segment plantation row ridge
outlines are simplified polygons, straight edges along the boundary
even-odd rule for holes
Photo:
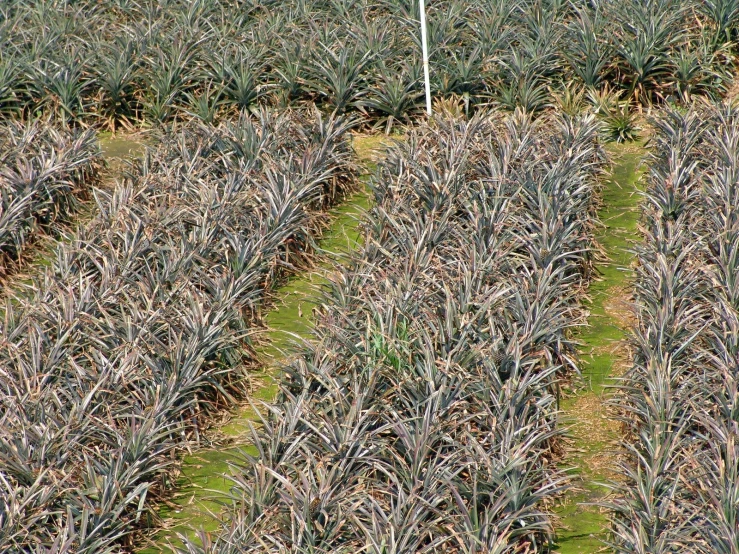
[[[200,544],[208,540],[198,529],[212,533],[217,531],[223,502],[228,503],[228,493],[233,479],[240,479],[239,461],[243,447],[218,448],[196,451],[186,460],[183,468],[184,484],[174,505],[165,509],[165,515],[172,519],[165,533],[161,533],[157,540],[158,547],[149,547],[141,552],[168,551],[173,544],[182,549],[181,536]],[[632,258],[625,239],[635,236],[635,223],[639,198],[635,187],[639,160],[644,154],[640,148],[626,145],[608,149],[615,157],[612,173],[600,194],[604,203],[599,209],[599,217],[608,224],[598,234],[598,239],[608,258],[606,266],[599,262],[597,268],[601,278],[590,286],[590,296],[597,296],[589,307],[590,317],[606,315],[607,304],[623,293],[627,274],[624,270]],[[280,288],[278,295],[285,298],[266,317],[270,324],[268,351],[279,356],[276,343],[286,347],[288,342],[308,338],[311,331],[310,322],[304,320],[300,307],[320,305],[318,285],[326,284],[324,273],[320,270]],[[604,515],[589,505],[594,501],[593,493],[579,494],[578,474],[573,475],[574,493],[565,495],[564,510],[555,510],[558,516],[565,516],[558,524],[557,552],[585,552],[599,550],[607,536],[608,523]],[[614,363],[610,353],[596,352],[598,346],[611,346],[606,341],[623,338],[623,332],[611,321],[592,325],[578,336],[578,340],[593,347],[593,353],[583,356],[582,373],[599,391],[608,376],[609,367],[603,367]],[[251,409],[223,428],[227,437],[239,443],[255,415]],[[573,398],[562,401],[565,421],[571,426],[586,425],[585,435],[592,437],[603,416],[602,409],[583,421],[570,421],[567,406]],[[351,245],[349,253],[359,244],[347,238],[345,224],[340,218],[333,226],[340,243]],[[587,438],[583,441],[593,457],[606,456],[613,446],[600,443],[588,444]],[[578,470],[590,482],[605,481],[606,477],[602,471],[595,475],[585,465]],[[585,402],[591,410],[593,397],[598,404],[604,401],[591,392],[574,396],[575,402]],[[255,397],[272,401],[274,387],[270,384]],[[320,247],[336,242],[331,236],[321,239]],[[251,445],[245,449],[249,456],[258,455],[258,451]],[[605,431],[615,440],[612,427]],[[595,485],[595,491],[603,494],[603,489]],[[369,139],[354,139],[356,144]],[[352,235],[356,224],[350,222]],[[346,208],[341,208],[340,214],[346,213]]]
[[[739,359],[738,233],[739,111],[733,103],[699,104],[687,110],[663,110],[653,123],[656,135],[650,158],[643,218],[644,240],[637,249],[638,263],[634,287],[636,312],[632,341],[633,364],[624,379],[617,401],[627,428],[620,483],[613,506],[613,543],[616,551],[683,552],[721,554],[739,551],[739,377],[736,370]]]
[[[40,121],[22,122],[10,121],[0,126],[0,278],[8,278],[21,266],[29,245],[44,235],[57,235],[79,207],[94,184],[98,181],[102,164],[102,159],[94,132],[59,128]]]
[[[739,65],[739,0],[0,0],[0,554],[739,554]]]

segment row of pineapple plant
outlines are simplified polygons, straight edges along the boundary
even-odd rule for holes
[[[93,131],[74,131],[42,121],[24,122],[7,121],[0,125],[0,275],[6,274],[20,262],[28,245],[42,233],[55,234],[58,230],[59,224],[68,220],[78,207],[81,200],[98,179],[101,166],[101,154]]]
[[[419,113],[423,101],[418,2],[407,0],[302,0],[298,2],[207,0],[182,0],[127,2],[116,0],[49,1],[13,0],[4,3],[0,17],[0,112],[6,115],[48,113],[67,122],[113,128],[145,122],[151,124],[194,117],[208,121],[263,103],[283,105],[315,101],[329,110],[362,112],[370,122],[392,127],[394,121],[404,121]],[[559,103],[572,92],[585,91],[595,104],[604,95],[643,105],[666,100],[689,101],[694,94],[719,94],[731,84],[739,16],[737,0],[485,0],[445,0],[429,3],[428,12],[432,88],[433,96],[462,98],[467,110],[486,104],[537,111]]]
[[[193,124],[157,137],[158,148],[149,150],[114,187],[94,190],[95,212],[90,222],[73,231],[57,245],[47,267],[38,267],[31,280],[4,294],[0,324],[0,549],[4,552],[69,552],[99,554],[130,547],[135,530],[156,521],[151,501],[165,492],[179,451],[197,442],[210,413],[244,395],[249,388],[250,336],[258,322],[259,310],[273,281],[305,264],[315,237],[325,223],[320,211],[353,189],[356,171],[347,133],[353,122],[342,118],[323,119],[317,112],[288,112],[278,115],[264,111],[218,126]]]
[[[621,385],[618,406],[622,410],[626,433],[622,481],[615,486],[621,498],[613,504],[613,548],[618,554],[684,552],[720,554],[739,553],[739,378],[736,367],[739,362],[739,291],[736,280],[739,268],[739,108],[729,103],[714,105],[702,103],[685,112],[669,111],[655,121],[656,135],[649,163],[649,176],[643,218],[644,243],[639,246],[635,286],[634,364]]]
[[[334,273],[316,313],[315,337],[287,363],[276,402],[254,406],[260,415],[252,431],[255,452],[244,451],[233,464],[231,505],[223,515],[223,527],[216,537],[202,532],[198,539],[184,540],[187,553],[310,552],[393,554],[427,552],[504,553],[547,551],[554,536],[548,505],[567,486],[558,466],[557,381],[576,365],[571,331],[585,320],[580,298],[589,278],[593,242],[595,183],[605,160],[597,142],[598,125],[592,117],[549,116],[536,121],[520,112],[508,117],[482,111],[467,121],[440,116],[410,131],[407,140],[390,148],[372,183],[376,201],[363,222],[363,242],[349,266]]]

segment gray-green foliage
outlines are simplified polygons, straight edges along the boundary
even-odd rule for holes
[[[569,332],[584,319],[577,292],[589,277],[588,251],[592,248],[594,185],[604,159],[595,141],[598,130],[593,118],[548,117],[535,123],[521,112],[507,118],[484,112],[465,122],[441,116],[409,134],[408,141],[391,148],[374,181],[376,204],[366,217],[363,245],[350,268],[338,273],[326,291],[318,318],[316,340],[289,364],[276,403],[265,406],[254,439],[258,454],[235,464],[231,506],[219,538],[205,538],[205,545],[188,542],[188,552],[370,552],[378,554],[422,552],[508,553],[546,550],[554,530],[545,504],[564,487],[563,475],[555,468],[552,446],[558,433],[555,382],[573,363],[574,346]]]
[[[622,497],[613,503],[614,550],[619,553],[689,552],[718,554],[739,553],[739,443],[739,382],[736,369],[739,358],[739,288],[736,283],[739,270],[739,200],[737,186],[739,171],[739,110],[734,106],[700,104],[683,113],[671,109],[654,121],[657,132],[649,162],[649,178],[643,217],[645,241],[637,250],[639,264],[635,283],[636,319],[633,341],[635,363],[623,380],[619,402],[629,429],[622,468],[626,479],[615,487]]]
[[[64,220],[78,204],[78,197],[94,186],[101,164],[101,156],[94,132],[90,131],[81,132],[55,126],[48,122],[36,121],[26,123],[10,121],[0,125],[0,265],[9,266],[21,256],[27,244],[40,231],[52,232],[59,220]]]
[[[158,138],[159,145],[128,170],[128,175],[114,187],[95,191],[96,216],[56,247],[50,266],[39,271],[29,284],[10,291],[4,300],[0,334],[0,550],[9,553],[67,547],[78,553],[114,552],[130,542],[130,534],[150,516],[150,498],[167,488],[167,473],[177,450],[197,438],[197,427],[212,409],[244,391],[244,361],[248,361],[250,324],[264,295],[276,278],[302,264],[322,223],[315,213],[351,189],[355,167],[346,134],[351,121],[289,111],[281,115],[262,112],[216,127],[196,123]]]
[[[230,114],[265,103],[283,105],[316,101],[329,111],[360,111],[371,122],[384,124],[418,115],[423,91],[419,78],[421,65],[417,5],[406,0],[362,0],[358,2],[311,0],[296,2],[234,2],[225,0],[120,2],[115,0],[49,1],[13,0],[4,3],[4,16],[0,18],[0,114],[45,112],[69,123],[117,127],[144,121],[153,126],[175,119]],[[730,85],[739,17],[735,0],[487,0],[440,0],[428,4],[432,87],[435,97],[460,97],[468,108],[487,103],[539,112],[552,103],[553,95],[573,80],[581,86],[619,90],[629,102],[648,104],[670,97],[686,100],[694,94],[720,95]]]

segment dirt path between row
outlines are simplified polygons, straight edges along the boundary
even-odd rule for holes
[[[629,284],[633,257],[629,249],[639,237],[637,227],[641,197],[639,164],[646,152],[643,144],[612,145],[607,148],[613,159],[612,174],[606,179],[602,193],[602,206],[598,214],[604,226],[596,237],[608,259],[596,264],[601,277],[589,287],[592,303],[589,307],[588,327],[579,334],[582,377],[571,384],[561,404],[563,419],[570,429],[564,466],[572,478],[575,486],[555,509],[559,522],[555,551],[564,554],[609,552],[603,541],[608,539],[609,522],[606,510],[594,504],[607,500],[609,490],[604,484],[618,478],[616,467],[620,425],[607,405],[609,386],[613,378],[621,375],[629,364],[630,356],[625,338],[630,315]]]

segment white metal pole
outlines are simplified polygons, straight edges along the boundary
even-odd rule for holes
[[[426,104],[427,114],[432,116],[431,93],[430,86],[429,63],[426,22],[425,5],[425,0],[419,0],[420,4],[420,19],[421,27],[422,49],[425,84]]]

